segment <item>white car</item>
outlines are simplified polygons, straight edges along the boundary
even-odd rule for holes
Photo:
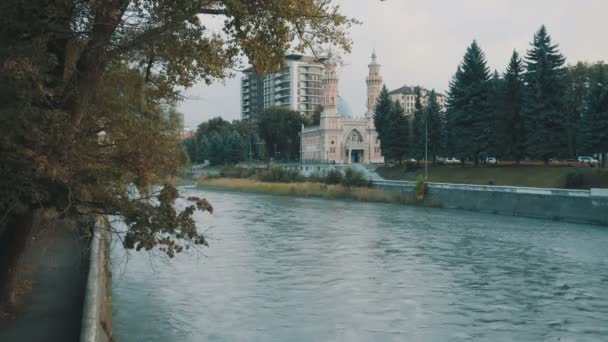
[[[578,158],[578,162],[580,163],[592,165],[598,165],[599,163],[599,161],[598,160],[593,158],[594,157],[586,156],[579,156]]]
[[[459,159],[455,158],[448,158],[445,160],[445,164],[461,164],[461,161]]]
[[[487,159],[486,157],[486,163],[489,164],[497,164],[498,160],[496,158],[492,157],[488,157]]]

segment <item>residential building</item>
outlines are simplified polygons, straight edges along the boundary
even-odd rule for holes
[[[315,111],[319,110],[323,96],[323,77],[325,69],[322,59],[298,54],[286,55],[285,66],[279,73],[269,74],[262,78],[250,68],[241,79],[241,118],[246,119],[263,109],[275,106],[287,107],[309,117],[313,115]]]
[[[406,116],[411,116],[415,113],[416,94],[415,87],[406,85],[394,90],[389,92],[393,101],[398,101],[401,105],[405,112]],[[428,101],[429,97],[431,91],[427,89],[421,87],[421,105],[424,107],[428,105]],[[436,93],[438,102],[442,112],[445,110],[445,96],[440,93]]]

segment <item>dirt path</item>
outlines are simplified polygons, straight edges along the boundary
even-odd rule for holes
[[[14,317],[0,321],[0,341],[5,342],[20,341],[78,341],[80,332],[81,316],[87,270],[86,253],[86,241],[79,237],[75,230],[58,226],[40,230],[34,234],[34,238],[28,243],[23,260],[21,283],[27,291],[20,298],[20,310]]]

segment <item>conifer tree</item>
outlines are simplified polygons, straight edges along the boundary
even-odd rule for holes
[[[594,67],[594,73],[591,78],[588,93],[585,100],[585,109],[583,113],[582,138],[584,152],[591,154],[608,152],[608,81],[605,71],[605,67],[601,62]],[[605,166],[605,159],[603,158],[601,163]]]
[[[386,140],[386,136],[390,123],[389,118],[393,109],[393,103],[386,85],[384,85],[381,91],[377,100],[375,109],[373,117],[376,130],[378,134],[378,138],[381,144],[381,149],[383,150],[383,154],[386,153],[385,148]]]
[[[504,76],[503,85],[498,99],[496,114],[497,114],[496,121],[497,153],[500,158],[505,158],[512,159],[518,162],[524,158],[525,144],[526,136],[524,126],[524,120],[522,114],[523,89],[524,85],[523,80],[523,73],[524,71],[523,62],[517,51],[513,51],[510,61]]]
[[[565,58],[558,50],[558,44],[553,45],[544,24],[536,33],[533,39],[532,45],[525,58],[526,67],[525,80],[526,84],[524,95],[524,113],[527,137],[526,142],[526,151],[529,156],[548,162],[549,158],[566,156],[568,152],[568,144],[566,124],[566,116],[564,112],[565,102],[565,71],[564,66]]]
[[[421,102],[421,88],[417,86],[415,89],[415,107],[414,118],[412,124],[413,126],[412,131],[414,136],[412,140],[413,141],[412,152],[414,158],[418,160],[424,158],[424,148],[425,130],[424,124],[425,116],[424,109]]]
[[[387,125],[387,129],[385,133],[385,140],[382,146],[383,154],[387,159],[401,162],[409,150],[408,145],[409,138],[408,135],[409,131],[408,122],[403,109],[399,102],[395,100],[392,104],[388,119],[389,124]]]
[[[442,124],[440,114],[440,107],[437,98],[436,93],[433,89],[429,95],[428,104],[424,111],[425,113],[425,120],[428,120],[427,124],[428,138],[428,152],[430,160],[436,163],[436,157],[440,154],[442,145]]]
[[[488,145],[485,150],[487,158],[490,155],[496,155],[501,144],[497,134],[498,119],[500,115],[499,112],[499,106],[503,84],[503,80],[497,70],[495,70],[488,84],[488,91],[487,108],[489,116],[488,124],[484,129],[484,133],[488,138]]]
[[[451,132],[450,137],[450,146],[457,157],[473,159],[477,163],[480,153],[489,147],[491,119],[488,107],[488,97],[489,93],[488,84],[490,73],[486,60],[485,55],[475,40],[474,41],[467,49],[462,62],[452,80],[448,94],[449,123]]]

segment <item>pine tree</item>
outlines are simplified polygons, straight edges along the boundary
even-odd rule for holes
[[[451,132],[450,137],[450,147],[457,157],[473,159],[477,164],[481,152],[485,151],[489,147],[491,120],[488,105],[488,97],[489,93],[488,84],[490,77],[490,72],[483,52],[475,40],[466,51],[462,62],[452,80],[448,94],[449,123]]]
[[[424,150],[425,128],[424,124],[425,116],[424,108],[422,106],[421,100],[421,96],[422,96],[420,87],[415,87],[415,107],[414,118],[412,124],[413,140],[412,153],[415,159],[419,160],[424,157]]]
[[[408,122],[403,109],[399,102],[395,100],[392,104],[388,119],[390,123],[387,126],[387,130],[385,133],[385,140],[382,146],[383,155],[389,160],[394,160],[401,162],[409,151],[408,144],[409,139],[408,135],[409,131]]]
[[[531,48],[528,52],[525,59],[526,64],[524,100],[524,113],[527,136],[526,141],[526,149],[528,156],[548,162],[549,158],[566,156],[568,152],[568,145],[566,121],[566,116],[564,112],[565,102],[565,72],[564,68],[565,58],[558,50],[558,45],[552,45],[551,40],[544,25],[537,32],[534,37]]]
[[[435,164],[437,156],[441,153],[442,147],[442,135],[443,127],[442,129],[441,110],[437,98],[436,93],[433,89],[429,96],[427,107],[425,109],[425,119],[429,121],[427,122],[428,138],[428,150],[429,156]]]
[[[487,158],[490,155],[496,155],[501,144],[501,143],[497,135],[497,128],[500,115],[499,113],[500,101],[503,85],[503,80],[497,70],[495,70],[488,84],[488,91],[487,108],[489,116],[488,124],[485,128],[485,133],[488,137],[488,145],[485,150]]]
[[[582,122],[583,122],[582,129],[583,144],[584,152],[591,154],[598,153],[604,153],[608,152],[608,82],[604,65],[601,63],[595,66],[594,74],[591,78],[588,93],[585,100],[585,107]],[[605,167],[605,161],[603,158],[602,163]]]
[[[518,53],[514,50],[503,79],[503,86],[500,91],[500,95],[498,99],[496,114],[496,150],[498,157],[503,158],[513,159],[518,162],[524,158],[525,144],[526,135],[524,125],[524,120],[522,114],[523,90],[524,85],[523,80],[523,62]]]
[[[393,109],[393,103],[386,85],[384,85],[381,91],[377,100],[375,109],[373,117],[376,130],[378,134],[378,138],[380,141],[383,154],[385,154],[386,135],[389,127],[390,127],[390,119],[391,113]]]

